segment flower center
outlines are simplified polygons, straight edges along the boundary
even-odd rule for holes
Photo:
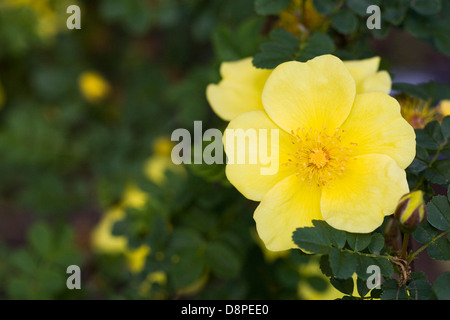
[[[332,180],[344,173],[347,162],[352,152],[351,147],[357,145],[354,143],[346,143],[342,142],[342,137],[344,130],[340,129],[336,129],[333,135],[326,133],[324,127],[324,131],[320,131],[301,129],[297,129],[291,132],[291,138],[292,142],[295,146],[296,152],[289,155],[288,160],[284,165],[291,167],[302,181],[306,181],[310,184],[314,183],[318,186],[328,186]]]
[[[326,151],[326,150],[320,148],[316,148],[312,150],[311,151],[308,157],[309,161],[309,163],[313,165],[317,168],[319,169],[323,167],[328,163],[329,159],[329,157]]]

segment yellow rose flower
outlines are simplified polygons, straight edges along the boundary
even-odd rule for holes
[[[259,69],[253,66],[251,57],[237,61],[221,63],[220,72],[222,79],[218,84],[212,84],[208,85],[206,92],[207,99],[213,110],[220,118],[228,121],[245,112],[253,110],[262,110],[264,109],[261,99],[261,95],[266,81],[272,71],[268,69]],[[391,79],[389,75],[386,71],[377,71],[379,66],[380,60],[379,56],[363,60],[357,60],[344,62],[356,82],[356,92],[359,93],[375,91],[381,91],[389,94],[391,88]]]
[[[228,140],[226,131],[235,129],[269,132],[274,128],[280,137],[271,150],[280,150],[274,155],[280,164],[278,172],[271,175],[261,175],[261,169],[266,165],[259,160],[254,164],[244,163],[226,164],[226,174],[230,182],[248,199],[261,202],[254,213],[258,234],[269,250],[278,251],[296,247],[291,238],[292,232],[297,228],[312,225],[312,219],[324,220],[335,228],[351,232],[364,233],[370,232],[380,226],[385,216],[393,213],[400,197],[409,191],[404,169],[411,163],[415,156],[415,134],[413,129],[400,114],[400,107],[397,101],[384,92],[369,92],[356,94],[355,80],[343,62],[333,55],[323,55],[303,63],[294,61],[283,63],[273,70],[266,82],[262,95],[262,102],[264,109],[242,113],[230,122],[225,132],[224,143],[228,159],[235,159],[235,154],[248,155],[256,148],[248,143],[235,145]]]
[[[81,74],[78,79],[80,90],[83,95],[88,101],[92,103],[96,103],[100,101],[106,97],[110,93],[111,89],[109,84],[99,73],[91,71],[86,71]]]

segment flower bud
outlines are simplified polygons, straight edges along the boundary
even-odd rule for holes
[[[399,224],[401,230],[406,233],[410,233],[414,231],[417,227],[425,218],[427,213],[425,204],[423,198],[423,193],[421,190],[417,190],[404,195],[400,199],[394,214],[394,217],[398,220]]]

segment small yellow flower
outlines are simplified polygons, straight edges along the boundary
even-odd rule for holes
[[[426,124],[436,119],[437,114],[435,109],[430,108],[431,101],[426,101],[403,94],[396,97],[401,107],[401,112],[403,117],[410,123],[413,128],[418,129],[423,129]]]
[[[248,200],[261,201],[254,214],[258,233],[269,250],[278,251],[296,247],[291,238],[292,232],[297,228],[312,225],[312,219],[324,220],[335,228],[351,232],[362,233],[370,232],[380,226],[385,216],[393,213],[400,197],[409,191],[404,169],[411,163],[415,156],[415,132],[400,114],[400,107],[397,101],[384,92],[368,92],[357,94],[355,79],[341,60],[331,55],[323,55],[303,63],[294,61],[283,63],[273,70],[265,84],[262,96],[263,110],[250,111],[240,114],[229,123],[227,130],[233,129],[252,130],[268,132],[273,129],[279,131],[279,140],[274,148],[279,151],[275,156],[280,164],[279,171],[272,175],[261,175],[262,162],[227,164],[226,169],[227,178]],[[233,150],[227,147],[228,139],[224,139],[225,149],[229,159],[235,159],[233,152],[249,155],[249,144],[241,145],[239,149]]]
[[[135,249],[129,249],[126,237],[112,235],[112,230],[115,223],[125,218],[125,212],[126,208],[134,208],[139,209],[144,207],[150,198],[150,194],[143,191],[134,184],[130,183],[125,188],[121,202],[116,206],[107,210],[101,220],[92,233],[91,240],[92,246],[95,251],[112,254],[124,253],[126,257],[129,269],[133,273],[139,273],[145,267],[145,259],[151,252],[151,248],[145,244]],[[177,166],[171,160],[170,156],[173,145],[172,141],[166,137],[160,137],[154,140],[153,149],[153,154],[146,162],[143,169],[143,174],[150,180],[159,185],[163,184],[166,180],[165,172],[168,170],[180,175],[184,175],[186,173],[183,166]]]
[[[106,97],[110,93],[111,89],[109,84],[99,73],[92,71],[86,71],[81,74],[78,79],[80,90],[83,95],[89,102],[93,103],[97,103]]]
[[[292,0],[287,8],[279,13],[279,17],[278,26],[301,38],[308,35],[311,31],[318,30],[325,31],[329,24],[326,20],[315,8],[312,0]]]
[[[245,112],[253,110],[264,110],[263,104],[261,100],[261,95],[267,79],[273,70],[259,69],[253,66],[251,57],[236,61],[222,63],[220,69],[222,80],[217,84],[211,84],[207,86],[206,93],[207,99],[213,110],[220,118],[228,121]],[[389,93],[391,89],[391,79],[389,75],[386,71],[377,71],[379,66],[380,60],[379,56],[367,59],[343,62],[356,82],[356,93],[379,91]]]
[[[443,118],[449,115],[450,115],[450,100],[442,100],[437,107],[437,110],[441,117]]]
[[[417,227],[425,218],[427,213],[426,208],[423,198],[424,194],[421,190],[417,190],[402,196],[399,202],[395,211],[394,216],[398,221],[400,227],[403,232],[410,233],[414,231]]]

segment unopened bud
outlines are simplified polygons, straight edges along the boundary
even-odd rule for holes
[[[404,195],[400,199],[394,214],[394,217],[398,220],[399,224],[401,230],[406,233],[410,233],[414,231],[417,227],[425,218],[427,213],[426,208],[423,197],[423,191],[417,190]]]

